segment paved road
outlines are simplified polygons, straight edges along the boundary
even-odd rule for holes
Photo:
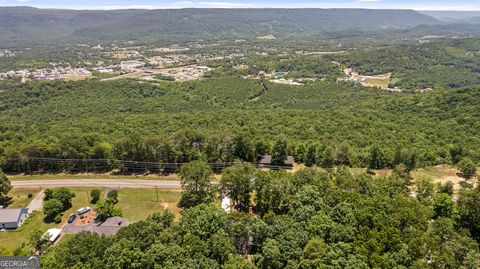
[[[61,179],[57,180],[39,180],[11,181],[13,188],[42,188],[65,187],[94,187],[117,188],[155,188],[155,187],[163,189],[181,189],[180,181],[154,180],[132,180],[110,179]]]

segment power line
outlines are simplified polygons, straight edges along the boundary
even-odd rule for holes
[[[5,165],[7,171],[12,170],[18,172],[28,171],[29,173],[38,172],[57,172],[61,171],[78,172],[89,172],[110,171],[118,169],[122,172],[167,173],[174,173],[180,171],[181,166],[186,163],[172,163],[152,162],[110,159],[71,159],[45,158],[29,157],[27,158],[11,158],[6,160]],[[215,171],[220,171],[227,167],[242,165],[242,162],[223,162],[219,163],[209,163],[210,167]],[[262,164],[253,164],[258,168],[276,170],[289,170],[293,168],[289,166],[266,165]]]

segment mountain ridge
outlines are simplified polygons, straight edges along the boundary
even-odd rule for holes
[[[86,10],[40,9],[29,7],[0,7],[0,35],[4,38],[0,39],[0,47],[6,43],[21,43],[29,40],[39,42],[53,38],[70,38],[74,40],[91,40],[95,41],[116,40],[155,40],[183,36],[194,38],[202,37],[245,36],[251,36],[267,34],[277,34],[320,33],[353,30],[363,31],[385,29],[407,29],[422,25],[429,25],[441,23],[439,20],[413,10],[357,9],[311,9],[307,8],[299,9],[198,9],[194,8],[145,10],[139,9],[115,10]]]

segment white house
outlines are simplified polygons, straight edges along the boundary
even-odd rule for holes
[[[0,209],[0,229],[15,229],[19,227],[25,220],[28,216],[28,208],[19,208],[15,209]]]

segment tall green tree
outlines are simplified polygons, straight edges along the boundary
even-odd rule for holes
[[[308,148],[305,155],[305,165],[308,167],[310,167],[316,164],[317,160],[317,148],[315,144],[310,144],[308,147]]]
[[[43,209],[46,221],[50,221],[57,220],[61,213],[63,212],[64,206],[61,201],[58,200],[54,198],[43,203]]]
[[[280,166],[284,166],[285,164],[285,160],[287,159],[288,149],[287,140],[283,138],[277,140],[274,145],[272,151],[272,164],[275,165]]]
[[[465,157],[458,163],[458,167],[460,171],[460,176],[468,180],[469,179],[475,176],[476,172],[476,167],[475,163],[470,159],[471,158]]]
[[[38,229],[34,229],[30,234],[29,239],[29,244],[36,250],[40,251],[41,254],[50,244],[50,242],[47,237],[45,237],[43,232]]]
[[[252,188],[254,177],[256,170],[254,166],[250,163],[246,163],[239,166],[234,166],[226,168],[222,172],[222,176],[220,182],[222,192],[231,198],[233,202],[235,207],[240,211],[244,212],[248,212],[250,208],[250,204]]]
[[[468,228],[473,236],[480,242],[480,205],[479,207],[480,201],[480,188],[477,188],[473,190],[464,190],[460,192],[458,202],[458,206],[460,218],[460,222],[461,222],[463,226]]]
[[[97,216],[100,221],[104,221],[109,218],[112,217],[116,216],[120,216],[123,214],[122,213],[121,209],[115,207],[115,203],[111,200],[107,199],[102,199],[97,202],[95,209]]]
[[[239,135],[234,138],[234,145],[233,152],[234,156],[242,160],[250,162],[254,161],[255,157],[255,148],[250,138],[243,134]]]
[[[68,188],[63,187],[61,188],[55,189],[53,192],[53,199],[56,199],[61,202],[63,206],[63,210],[65,210],[71,207],[72,203],[72,199],[75,197],[75,193],[70,191]]]
[[[214,193],[211,183],[213,179],[213,172],[210,166],[206,163],[198,160],[182,165],[179,175],[180,175],[182,190],[182,195],[179,204],[180,207],[185,208],[193,207],[200,204],[212,202]]]
[[[374,146],[371,150],[369,158],[369,161],[368,168],[373,169],[382,169],[386,167],[388,163],[388,161],[384,153],[378,146]]]
[[[90,196],[90,203],[95,204],[100,200],[101,196],[101,191],[97,189],[93,189],[92,191],[91,189]]]
[[[5,195],[9,194],[8,193],[12,188],[11,184],[7,176],[0,170],[0,205],[4,206],[8,204],[11,200],[12,199]]]
[[[443,217],[451,218],[456,216],[456,205],[455,203],[450,196],[446,193],[436,193],[434,196],[433,200],[434,212],[436,218]]]

